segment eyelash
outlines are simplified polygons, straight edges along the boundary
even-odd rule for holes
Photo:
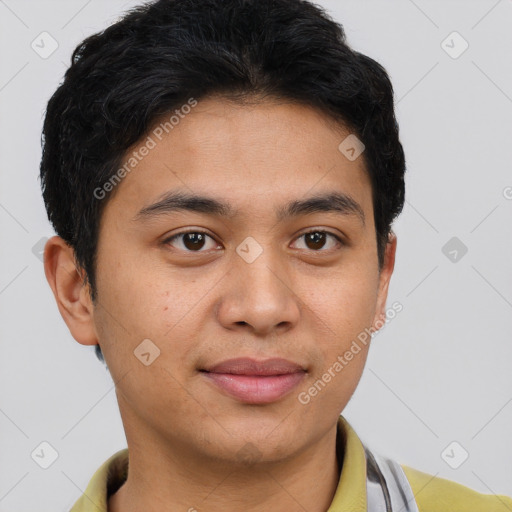
[[[212,239],[215,240],[210,234],[204,231],[198,230],[186,230],[173,235],[162,242],[164,245],[168,245],[171,242],[179,237],[190,233],[206,235]],[[323,233],[332,236],[338,243],[341,246],[345,245],[343,241],[340,237],[329,231],[320,229],[313,229],[299,235],[296,240],[302,237],[311,233]],[[184,250],[184,252],[193,253],[197,253],[206,252],[208,251],[197,250],[199,251]],[[316,253],[325,252],[329,252],[329,250],[320,249],[318,250],[313,250],[309,250]]]

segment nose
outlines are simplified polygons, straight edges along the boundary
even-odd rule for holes
[[[301,311],[299,298],[294,291],[284,264],[279,265],[277,259],[273,257],[270,251],[264,251],[254,262],[248,263],[235,254],[234,263],[228,275],[225,276],[224,292],[220,298],[217,308],[218,321],[226,328],[232,330],[248,330],[256,335],[268,335],[287,331],[298,323]]]

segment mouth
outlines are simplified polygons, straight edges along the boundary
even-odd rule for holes
[[[260,362],[250,358],[239,358],[225,361],[205,369],[200,370],[209,383],[225,394],[234,398],[243,403],[252,404],[266,404],[275,402],[281,399],[291,392],[303,379],[307,372],[301,365],[281,358],[268,359]]]

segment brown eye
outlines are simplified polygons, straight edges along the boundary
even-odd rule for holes
[[[204,232],[198,231],[189,231],[176,234],[164,241],[163,243],[188,252],[206,252],[201,250],[206,246],[209,238],[213,243],[211,248],[217,247],[218,245],[211,236]],[[173,243],[177,241],[177,244]]]
[[[338,245],[344,245],[340,238],[332,233],[326,231],[316,230],[302,234],[298,239],[304,239],[305,244],[306,248],[315,251],[327,250],[332,248]],[[335,241],[330,243],[330,247],[325,248],[326,245],[328,245],[329,239],[333,239]]]

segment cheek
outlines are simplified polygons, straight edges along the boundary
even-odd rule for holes
[[[339,348],[340,344],[347,343],[372,323],[376,307],[378,280],[370,270],[357,272],[346,269],[348,271],[338,272],[323,280],[316,280],[313,286],[308,286],[305,301],[316,317],[324,323],[330,333],[331,341],[336,337],[337,343],[329,343],[330,346],[334,345]]]
[[[97,279],[99,304],[95,317],[101,344],[110,371],[115,382],[119,382],[118,388],[123,400],[133,408],[151,415],[152,408],[162,407],[167,410],[180,411],[185,414],[195,403],[184,395],[179,376],[188,362],[187,355],[194,345],[189,340],[195,336],[194,326],[198,321],[198,308],[193,308],[205,294],[204,288],[199,286],[198,281],[190,280],[169,271],[169,268],[152,264],[125,260],[116,262],[112,259],[102,261],[102,272]]]
[[[98,289],[100,301],[125,328],[131,332],[139,332],[145,335],[150,334],[142,332],[150,325],[156,326],[160,323],[164,322],[168,315],[172,315],[173,311],[179,314],[173,306],[178,306],[183,302],[176,300],[172,300],[174,287],[171,278],[162,268],[136,257],[129,258],[120,256],[116,257],[113,252],[109,252],[109,257],[105,257],[99,266],[102,270],[98,274]]]
[[[99,315],[97,321],[104,325],[99,327],[105,337],[102,341],[114,346],[116,353],[125,352],[127,358],[144,339],[151,339],[161,351],[161,361],[167,360],[165,348],[172,348],[174,365],[186,356],[187,351],[192,349],[189,339],[193,338],[205,320],[200,316],[204,314],[204,299],[219,279],[215,274],[196,276],[193,271],[173,268],[165,263],[142,258],[123,259],[112,257],[104,259],[99,267],[103,271],[97,275],[98,296],[103,314]]]
[[[371,327],[375,308],[375,282],[368,279],[343,278],[341,275],[331,281],[329,286],[317,287],[315,292],[308,294],[308,305],[314,313],[316,325],[312,327],[317,333],[315,337],[319,358],[306,388],[301,396],[304,401],[311,401],[311,406],[320,411],[328,410],[341,411],[345,407],[356,388],[363,372],[371,341],[369,328]]]

